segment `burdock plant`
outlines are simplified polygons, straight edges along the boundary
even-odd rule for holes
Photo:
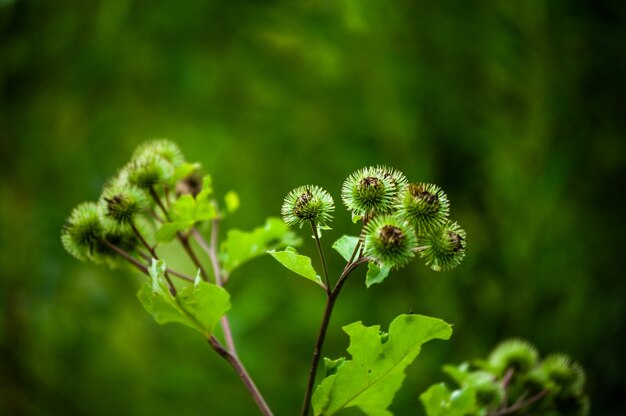
[[[66,250],[77,259],[111,267],[131,266],[148,277],[137,295],[145,309],[158,324],[178,323],[197,331],[214,351],[234,369],[262,414],[272,415],[269,406],[239,357],[229,321],[230,297],[226,287],[234,271],[244,263],[267,252],[288,269],[318,285],[326,294],[326,304],[308,372],[301,414],[332,415],[348,407],[357,407],[369,415],[390,415],[388,408],[404,379],[404,371],[416,358],[423,344],[433,339],[448,339],[452,332],[451,326],[442,320],[414,314],[402,314],[392,321],[386,333],[378,326],[366,327],[360,321],[343,327],[350,339],[350,359],[325,360],[326,377],[314,388],[323,347],[334,306],[347,280],[362,265],[368,265],[364,280],[367,287],[382,283],[392,271],[404,267],[419,256],[433,271],[452,270],[462,262],[467,248],[467,234],[457,223],[449,219],[450,205],[446,194],[437,185],[420,182],[410,183],[401,171],[385,166],[364,167],[348,176],[341,189],[341,198],[358,228],[353,235],[343,235],[331,245],[347,262],[333,280],[326,263],[321,234],[329,231],[335,208],[332,196],[317,185],[302,185],[287,193],[280,210],[282,218],[268,218],[265,224],[251,231],[231,230],[220,240],[220,221],[238,208],[240,198],[231,190],[218,199],[210,175],[202,175],[200,163],[189,163],[175,143],[161,139],[141,145],[122,169],[108,181],[97,201],[82,203],[72,210],[62,230],[61,241]],[[586,409],[582,367],[557,354],[539,362],[535,350],[519,340],[500,345],[476,371],[454,370],[467,401],[460,401],[444,387],[422,396],[429,415],[483,414],[493,416],[507,415],[534,403],[548,403],[556,410]],[[183,271],[170,268],[161,257],[161,246],[173,243],[180,244],[195,270]],[[290,225],[310,229],[320,259],[321,273],[317,272],[312,260],[294,249],[303,242],[290,229]],[[198,246],[206,256],[197,255]],[[467,407],[458,410],[459,402]]]

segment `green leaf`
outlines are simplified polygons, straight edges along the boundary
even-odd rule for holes
[[[288,247],[283,251],[279,251],[271,250],[267,252],[284,266],[288,269],[302,276],[323,286],[320,277],[313,268],[311,259],[307,256],[301,255],[292,247]]]
[[[328,377],[328,376],[336,374],[337,370],[345,363],[346,359],[343,357],[340,358],[335,360],[331,360],[325,357],[324,356],[325,372],[325,376]]]
[[[353,360],[347,360],[337,369],[335,374],[325,378],[315,392],[312,400],[315,415],[330,416],[347,407],[358,407],[368,415],[384,416],[392,414],[387,410],[405,377],[405,369],[419,354],[422,344],[432,339],[448,339],[452,332],[451,326],[441,320],[419,315],[400,315],[391,323],[388,336],[380,331],[380,326],[365,327],[360,321],[343,328],[350,338],[349,352]]]
[[[427,416],[464,416],[470,414],[476,414],[480,409],[477,407],[475,390],[470,387],[465,387],[461,389],[450,392],[444,383],[440,383],[432,386],[419,397],[425,408]]]
[[[352,213],[351,218],[352,222],[355,224],[362,219],[362,216],[357,215],[353,214]]]
[[[201,168],[201,165],[198,163],[183,163],[175,168],[172,178],[175,182],[188,177],[193,173]]]
[[[176,234],[180,231],[186,232],[194,225],[194,221],[182,221],[178,222],[165,223],[161,225],[156,233],[155,237],[158,243],[166,243],[172,241]]]
[[[191,194],[185,194],[180,196],[177,200],[172,203],[169,209],[169,214],[173,222],[194,221],[195,219],[196,206],[196,202]]]
[[[176,296],[171,295],[164,275],[166,268],[162,261],[154,261],[149,269],[150,281],[143,284],[137,296],[148,313],[152,315],[156,322],[160,324],[171,323],[179,323],[194,329],[208,338],[221,318],[230,308],[229,294],[222,288],[212,284],[197,279],[193,286],[187,286],[179,290]]]
[[[359,240],[359,238],[353,236],[345,235],[335,241],[331,248],[335,249],[346,261],[349,261]]]
[[[238,194],[234,191],[228,191],[224,197],[226,208],[229,213],[233,213],[234,212],[239,208],[240,204],[240,200]]]
[[[383,282],[387,277],[389,275],[390,269],[387,265],[379,265],[374,262],[368,262],[368,270],[366,276],[366,285],[368,289],[371,285]]]
[[[242,264],[256,257],[264,254],[269,250],[277,250],[282,249],[288,246],[296,246],[301,244],[301,239],[297,237],[281,219],[272,217],[267,219],[265,225],[257,228],[250,232],[246,232],[239,230],[230,230],[225,241],[221,244],[220,257],[225,273],[229,273]]]

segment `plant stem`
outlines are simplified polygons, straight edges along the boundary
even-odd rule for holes
[[[188,237],[183,235],[178,231],[177,237],[186,252],[196,267],[196,268],[200,270],[200,273],[204,281],[208,281],[208,277],[203,267],[195,253],[189,243]]]
[[[360,257],[357,261],[349,262],[341,275],[332,291],[328,292],[327,300],[321,325],[319,331],[315,346],[309,371],[309,375],[301,412],[301,416],[307,416],[311,405],[312,394],[316,375],[320,360],[323,346],[335,303],[343,285],[352,271],[361,264],[370,260],[365,257]],[[354,249],[357,250],[359,243]]]
[[[155,260],[159,260],[155,250],[143,237],[139,231],[136,227],[134,223],[131,222],[131,227],[133,231],[138,238],[149,252]],[[170,293],[176,297],[177,291],[171,279],[167,270],[164,272],[164,276],[168,284]]]
[[[525,400],[519,401],[513,404],[512,406],[501,409],[493,413],[490,413],[489,416],[501,416],[511,414],[523,408],[531,405],[543,398],[548,392],[548,390],[543,390]]]
[[[156,192],[154,188],[151,187],[149,191],[149,192],[151,196],[155,202],[159,207],[163,213],[166,218],[168,222],[171,222],[171,219],[169,215],[167,210],[163,204],[160,198]]]
[[[148,275],[149,273],[147,268],[140,262],[138,260],[122,249],[113,244],[106,240],[104,240],[105,244],[111,249],[124,258],[145,274]]]
[[[224,348],[214,336],[210,336],[207,340],[211,347],[233,367],[250,393],[262,414],[265,416],[273,416],[272,412],[260,393],[249,374],[247,372],[239,358],[231,352]]]
[[[168,273],[180,278],[189,282],[194,282],[195,280],[194,278],[188,275],[179,272],[167,267],[166,269]],[[143,252],[139,251],[138,254],[147,261],[150,262],[152,258],[153,257]]]
[[[325,290],[329,295],[331,290],[327,267],[322,247],[315,222],[311,221],[310,223],[316,244],[319,256],[322,264],[325,284]]]

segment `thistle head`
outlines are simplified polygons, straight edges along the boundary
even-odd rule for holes
[[[447,219],[440,228],[429,232],[420,237],[420,244],[422,248],[420,255],[425,261],[427,265],[436,271],[443,271],[450,270],[458,266],[462,261],[465,255],[466,247],[466,232],[456,223]]]
[[[464,383],[471,386],[476,393],[476,398],[478,402],[485,406],[491,406],[500,404],[504,396],[504,390],[501,383],[491,374],[485,371],[475,371],[477,372],[470,373]]]
[[[396,185],[391,181],[391,173],[385,173],[380,167],[366,167],[351,174],[344,182],[342,189],[342,199],[345,205],[353,214],[362,216],[367,214],[382,213],[387,213],[393,211],[393,204],[397,191]]]
[[[121,187],[113,185],[104,189],[101,200],[103,214],[115,224],[121,227],[125,227],[135,222],[136,216],[146,211],[149,205],[145,193],[139,189],[132,186]]]
[[[385,215],[376,217],[367,224],[365,232],[365,254],[379,262],[391,268],[398,268],[403,266],[409,262],[414,256],[414,250],[417,246],[417,238],[413,229],[406,223],[392,216]]]
[[[132,159],[140,159],[149,156],[157,156],[163,159],[175,167],[182,165],[185,161],[184,156],[178,145],[166,139],[156,139],[144,143],[138,146],[133,154]]]
[[[168,181],[172,173],[172,166],[164,159],[157,155],[152,155],[146,154],[130,162],[125,169],[126,172],[120,176],[126,176],[129,184],[143,190],[149,190]]]
[[[73,209],[62,230],[61,237],[62,244],[69,254],[82,261],[90,260],[92,256],[97,250],[101,243],[103,236],[103,226],[98,205],[92,202],[87,202],[79,205]]]
[[[583,369],[578,363],[574,362],[566,355],[557,353],[547,356],[542,362],[540,366],[540,370],[545,376],[559,391],[574,395],[580,395],[583,391],[586,377]]]
[[[398,216],[413,225],[419,235],[438,228],[444,223],[449,214],[450,205],[446,195],[437,185],[425,183],[411,183],[403,189],[398,199]]]
[[[491,368],[498,374],[503,375],[508,369],[512,369],[517,373],[527,373],[537,364],[538,358],[538,353],[535,347],[523,340],[519,339],[512,339],[501,342],[491,353],[488,360]]]
[[[281,212],[284,222],[289,225],[303,224],[308,222],[312,222],[319,226],[324,226],[332,220],[332,213],[334,210],[334,203],[333,199],[329,193],[320,187],[313,185],[304,185],[293,190],[285,197]]]
[[[380,166],[376,166],[377,176],[381,176],[389,181],[392,186],[394,190],[394,200],[398,196],[403,189],[408,185],[408,181],[405,175],[400,171],[396,169],[382,165],[378,165]]]

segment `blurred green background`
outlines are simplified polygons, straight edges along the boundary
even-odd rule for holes
[[[97,415],[228,415],[255,414],[255,407],[231,369],[193,332],[178,326],[157,326],[134,296],[144,277],[130,271],[111,271],[77,261],[62,250],[58,234],[73,205],[98,198],[103,182],[128,160],[134,147],[146,139],[165,136],[178,142],[190,161],[200,161],[213,176],[217,191],[238,190],[243,206],[223,226],[249,229],[278,214],[284,194],[299,184],[316,183],[331,191],[339,205],[340,184],[349,173],[365,165],[383,163],[401,169],[410,179],[438,182],[452,200],[452,215],[469,233],[469,254],[461,267],[449,273],[434,273],[417,260],[381,285],[365,290],[362,271],[347,284],[333,318],[324,355],[343,355],[348,341],[340,326],[357,320],[385,326],[397,315],[409,311],[439,317],[456,326],[452,340],[427,344],[391,408],[398,414],[423,414],[417,395],[433,382],[445,379],[440,365],[486,354],[497,341],[514,335],[529,339],[543,352],[567,351],[587,368],[593,415],[624,415],[625,325],[623,254],[626,108],[626,9],[620,1],[572,0],[467,1],[353,0],[318,1],[86,1],[0,0],[0,413],[8,415],[86,414]],[[232,275],[232,323],[242,357],[278,416],[298,412],[310,355],[324,304],[322,293],[264,256]],[[344,233],[357,232],[340,206],[332,233],[325,234],[327,244]],[[332,270],[340,270],[339,256],[327,252]]]

